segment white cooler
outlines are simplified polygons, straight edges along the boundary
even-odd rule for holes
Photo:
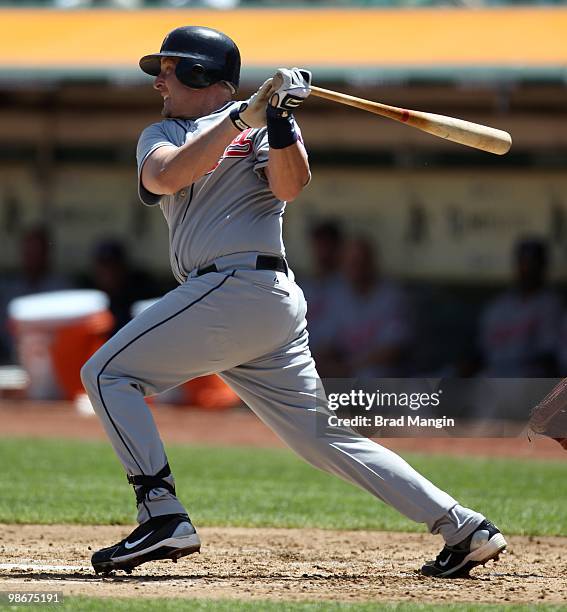
[[[73,399],[83,391],[79,370],[86,361],[108,338],[114,324],[113,317],[108,308],[108,298],[103,292],[95,290],[66,290],[36,294],[13,299],[8,306],[9,325],[15,337],[19,361],[29,375],[28,397],[32,399]]]

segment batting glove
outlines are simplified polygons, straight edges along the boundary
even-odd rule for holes
[[[260,128],[266,125],[266,109],[268,101],[273,93],[272,80],[271,78],[264,82],[262,86],[247,101],[242,103],[239,107],[234,108],[230,113],[230,117],[236,128],[242,131],[249,128]]]
[[[274,92],[271,96],[269,102],[270,106],[277,110],[278,114],[285,118],[301,105],[311,92],[310,86],[311,86],[312,75],[310,71],[304,69],[294,68],[290,69],[280,68],[275,74],[273,78],[273,86]]]

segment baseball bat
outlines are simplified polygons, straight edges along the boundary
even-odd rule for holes
[[[510,134],[501,130],[452,117],[425,112],[405,109],[380,103],[317,87],[311,86],[311,94],[342,104],[354,107],[404,123],[438,137],[471,147],[500,155],[508,153],[512,142]]]

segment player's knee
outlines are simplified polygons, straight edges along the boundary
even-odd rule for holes
[[[85,389],[89,393],[96,391],[97,378],[101,369],[95,354],[83,365],[80,372],[81,380]]]

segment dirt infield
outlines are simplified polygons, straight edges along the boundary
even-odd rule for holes
[[[225,411],[205,411],[182,407],[161,406],[153,408],[155,420],[165,442],[200,445],[272,447],[283,446],[282,442],[250,411],[244,408]],[[24,402],[2,400],[0,404],[0,436],[21,436],[90,439],[107,439],[97,418],[81,416],[72,404],[67,402]],[[533,438],[531,442],[524,436],[515,438],[401,438],[379,439],[380,443],[397,452],[415,452],[460,455],[515,457],[534,459],[567,459],[567,453],[554,441],[538,436]]]
[[[174,564],[168,561],[151,563],[139,568],[130,576],[121,573],[115,577],[104,578],[95,576],[89,564],[90,551],[118,540],[129,530],[124,527],[0,525],[0,590],[59,590],[67,594],[127,597],[168,597],[297,600],[454,602],[485,602],[500,603],[523,602],[558,603],[567,601],[567,561],[563,554],[567,544],[567,538],[510,538],[510,552],[497,563],[489,562],[485,568],[475,568],[472,579],[442,580],[421,577],[416,571],[424,560],[435,555],[440,544],[439,539],[423,534],[282,529],[207,528],[200,530],[203,541],[202,554],[185,558]]]
[[[89,562],[91,551],[114,542],[128,533],[128,528],[111,526],[35,525],[0,525],[0,590],[18,589],[62,591],[66,594],[126,597],[179,597],[217,599],[372,601],[531,603],[564,603],[567,599],[567,560],[564,556],[567,538],[535,537],[509,537],[510,552],[497,563],[473,570],[473,578],[446,581],[424,578],[416,572],[425,559],[434,558],[442,542],[426,534],[279,529],[202,528],[203,553],[179,561],[150,563],[131,574],[105,578],[95,576]],[[271,447],[282,444],[250,411],[241,409],[225,412],[206,412],[174,407],[154,408],[155,419],[166,442],[175,443]],[[93,439],[106,439],[97,418],[80,416],[72,404],[58,403],[41,404],[0,401],[0,435]],[[567,459],[567,454],[555,443],[545,439],[478,439],[423,438],[379,440],[393,450],[466,455],[521,457],[532,459]]]

